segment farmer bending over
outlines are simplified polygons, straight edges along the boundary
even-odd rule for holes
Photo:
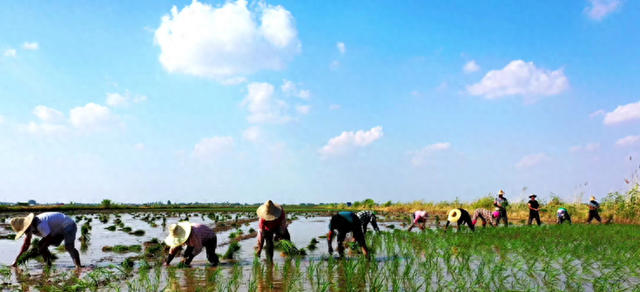
[[[374,211],[371,211],[367,210],[365,211],[361,211],[357,213],[357,215],[361,222],[362,226],[363,234],[366,236],[368,224],[371,223],[372,226],[376,232],[380,231],[377,224],[376,219],[376,215]]]
[[[538,197],[534,194],[529,195],[530,200],[528,203],[529,212],[528,225],[532,224],[533,219],[535,219],[538,226],[542,225],[541,224],[540,218],[539,211],[540,210],[538,201],[536,201],[536,197]]]
[[[594,196],[590,196],[590,202],[588,203],[589,211],[588,216],[587,223],[590,223],[594,219],[596,219],[601,225],[602,223],[601,218],[598,211],[600,207],[599,203],[596,200]]]
[[[426,226],[426,222],[429,216],[427,212],[425,211],[415,211],[415,212],[411,214],[413,221],[411,225],[408,230],[408,232],[412,230],[414,226],[419,226],[420,230],[425,230]]]
[[[463,224],[466,223],[472,231],[475,231],[475,228],[470,216],[469,212],[464,209],[461,208],[455,209],[449,211],[446,225],[444,229],[445,232],[451,223],[456,222],[458,231],[460,231]]]
[[[508,205],[508,201],[504,196],[504,191],[500,190],[498,194],[498,198],[494,201],[494,206],[496,207],[496,211],[499,211],[500,215],[497,220],[496,225],[497,227],[501,220],[505,221],[504,222],[505,226],[508,226],[508,220],[507,215],[506,208]]]
[[[258,248],[256,252],[256,256],[260,257],[261,252],[266,240],[267,254],[267,259],[272,261],[274,252],[274,236],[277,236],[277,240],[281,238],[286,240],[290,240],[290,235],[287,228],[287,222],[286,215],[283,209],[280,205],[275,204],[270,200],[269,200],[258,208],[256,213],[260,218],[258,227]]]
[[[564,208],[559,208],[557,212],[557,222],[558,224],[562,224],[564,221],[568,221],[570,225],[572,223],[571,218],[569,212]]]
[[[360,220],[354,212],[344,211],[333,215],[329,223],[329,233],[327,238],[329,254],[333,254],[332,241],[334,230],[337,231],[338,252],[340,257],[344,257],[344,243],[347,233],[352,232],[354,238],[362,248],[364,255],[368,257],[368,251],[364,235],[362,231],[362,225]]]
[[[75,221],[70,217],[58,212],[46,212],[36,216],[32,213],[25,217],[13,218],[10,223],[13,230],[17,233],[15,239],[19,239],[23,234],[27,234],[18,256],[12,265],[13,267],[17,266],[19,257],[28,250],[31,243],[32,234],[42,237],[38,245],[38,251],[48,266],[51,266],[51,254],[48,248],[50,245],[59,246],[64,241],[66,250],[68,251],[76,267],[80,268],[81,266],[79,254],[74,244],[76,238],[77,226]]]
[[[185,221],[173,224],[169,227],[169,234],[165,241],[165,242],[170,248],[169,254],[164,265],[169,266],[171,262],[182,246],[186,246],[183,258],[181,262],[188,266],[197,255],[205,248],[208,262],[213,266],[217,266],[219,262],[218,256],[215,252],[217,245],[217,238],[214,230],[205,225]]]
[[[493,213],[486,209],[480,208],[475,210],[473,215],[472,218],[472,225],[476,226],[475,225],[479,217],[482,221],[482,224],[483,228],[486,227],[487,222],[492,226],[496,227],[496,224],[494,224],[494,220],[496,220],[499,216],[499,212],[497,211],[493,212]]]

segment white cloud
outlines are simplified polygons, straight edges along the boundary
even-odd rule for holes
[[[344,43],[342,42],[338,42],[336,45],[337,49],[339,50],[341,54],[345,54],[346,51],[346,47]]]
[[[329,109],[334,110],[340,109],[341,107],[340,105],[336,104],[331,104],[329,107]]]
[[[112,114],[109,108],[93,103],[89,103],[83,107],[78,107],[71,109],[69,121],[72,126],[80,130],[99,131],[103,131],[115,128],[124,127],[124,123],[118,115]]]
[[[262,70],[283,70],[287,64],[301,49],[301,44],[297,37],[297,32],[294,16],[283,7],[268,5],[262,0],[248,9],[246,0],[230,1],[215,7],[195,0],[180,11],[174,6],[169,14],[162,17],[161,24],[155,33],[155,41],[161,49],[159,60],[167,72],[181,73],[210,78],[220,81],[229,80],[230,77],[236,78]]]
[[[39,46],[37,42],[26,42],[23,44],[23,48],[29,50],[38,50]]]
[[[35,115],[41,120],[46,123],[58,123],[63,122],[65,117],[63,113],[54,109],[41,105],[37,105],[32,112]]]
[[[297,105],[296,108],[297,113],[303,115],[304,115],[308,114],[311,108],[311,106],[309,105]]]
[[[616,147],[626,147],[631,146],[635,144],[639,141],[640,141],[640,136],[635,136],[632,135],[625,137],[616,141],[615,144]]]
[[[569,149],[569,151],[575,153],[575,152],[586,151],[594,151],[600,149],[600,143],[588,143],[588,144],[584,146],[580,145],[574,146]]]
[[[247,82],[247,79],[244,77],[233,77],[231,78],[226,79],[222,81],[221,80],[221,84],[226,85],[236,85],[241,84]]]
[[[429,156],[436,152],[437,152],[450,149],[450,143],[446,142],[447,143],[438,143],[430,145],[427,146],[420,150],[421,151],[412,152],[413,156],[411,161],[414,166],[420,166],[425,164],[428,157]]]
[[[383,130],[381,126],[377,126],[368,131],[361,130],[356,132],[342,132],[342,134],[329,140],[327,144],[319,150],[320,155],[324,157],[343,154],[354,148],[360,147],[364,147],[383,137]]]
[[[17,51],[14,49],[7,49],[6,51],[5,49],[4,56],[7,57],[16,57],[17,55]]]
[[[532,167],[551,160],[545,153],[540,153],[538,154],[528,155],[523,157],[516,165],[517,168],[527,168]]]
[[[594,112],[589,115],[589,118],[592,118],[600,115],[604,115],[607,113],[603,110],[599,110]]]
[[[286,95],[298,97],[303,99],[307,99],[311,97],[311,92],[308,90],[299,89],[298,86],[302,85],[302,83],[296,84],[286,79],[283,79],[283,84],[281,87],[281,89]]]
[[[466,87],[469,94],[476,96],[482,96],[488,99],[493,99],[510,95],[537,96],[545,96],[556,95],[564,91],[569,88],[569,80],[564,74],[562,69],[551,71],[537,67],[533,62],[525,62],[521,60],[514,60],[500,70],[492,70],[487,73],[480,82]]]
[[[65,126],[61,125],[51,124],[47,123],[43,123],[39,124],[34,122],[30,122],[29,124],[20,126],[18,128],[19,130],[27,132],[31,134],[40,136],[61,138],[70,134],[71,132],[69,128]]]
[[[256,127],[250,127],[243,132],[242,137],[247,141],[254,143],[258,142],[261,138],[262,134],[260,128]]]
[[[106,104],[112,107],[128,106],[130,102],[130,100],[134,102],[135,103],[139,103],[147,101],[147,96],[143,95],[137,95],[132,98],[131,99],[131,95],[127,90],[125,94],[126,95],[124,95],[117,93],[106,93]]]
[[[478,66],[475,60],[472,60],[465,64],[465,65],[463,68],[464,73],[470,73],[479,71],[481,69],[479,65]]]
[[[335,60],[329,65],[330,69],[335,71],[339,69],[340,65],[340,62],[339,62]]]
[[[591,6],[585,7],[584,12],[591,18],[597,20],[602,20],[606,16],[611,13],[617,10],[622,6],[622,2],[618,0],[589,0]]]
[[[235,142],[233,138],[228,136],[218,137],[220,136],[215,136],[211,138],[205,138],[195,145],[194,152],[194,156],[201,159],[206,159],[218,157],[223,155],[230,151],[234,148]]]
[[[139,151],[143,151],[144,149],[144,144],[142,143],[138,143],[134,145],[135,149]]]
[[[285,113],[289,106],[283,101],[274,99],[274,86],[268,83],[252,83],[247,86],[248,90],[248,94],[241,104],[242,106],[246,106],[251,115],[247,117],[248,121],[252,123],[271,123],[280,124],[290,122],[292,118]]]
[[[628,105],[619,106],[612,112],[606,113],[603,123],[606,125],[613,125],[619,123],[640,119],[640,101],[634,103],[626,104]]]

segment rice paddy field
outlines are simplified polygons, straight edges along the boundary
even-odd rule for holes
[[[50,269],[44,267],[41,260],[35,259],[14,268],[8,267],[19,251],[22,240],[10,240],[11,229],[4,222],[0,234],[0,283],[3,291],[640,291],[640,226],[616,224],[604,225],[567,225],[519,226],[478,228],[474,233],[464,226],[460,233],[453,229],[442,231],[443,222],[431,221],[428,230],[407,232],[407,216],[390,213],[380,217],[381,232],[368,231],[367,240],[371,254],[369,259],[360,254],[358,245],[347,240],[347,257],[343,259],[327,254],[326,232],[329,218],[327,213],[288,213],[292,242],[301,252],[294,255],[285,250],[277,251],[273,263],[255,257],[257,220],[255,213],[207,212],[187,213],[154,212],[118,214],[74,214],[78,227],[78,247],[84,268],[76,270],[64,248],[50,248],[58,258]],[[161,262],[166,256],[166,247],[161,243],[167,234],[168,226],[181,220],[205,224],[216,229],[221,264],[217,267],[208,266],[204,252],[197,256],[190,267],[181,267],[177,257],[170,267],[164,267]]]

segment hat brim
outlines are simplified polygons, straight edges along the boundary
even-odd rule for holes
[[[529,196],[529,198],[535,198],[538,196],[536,195],[533,195]]]
[[[31,213],[24,218],[23,226],[22,230],[16,231],[15,241],[16,240],[17,240],[24,235],[25,232],[29,229],[32,222],[35,217],[34,213]]]
[[[461,211],[459,209],[455,209],[455,210],[450,211],[448,215],[448,221],[452,222],[456,222],[460,219],[461,215]]]
[[[188,239],[190,235],[191,229],[191,223],[187,221],[183,221],[176,224],[178,228],[182,228],[185,232],[183,233],[185,233],[183,237],[177,237],[171,234],[169,234],[165,240],[165,244],[170,247],[175,247],[183,245]]]
[[[281,216],[283,211],[281,206],[277,204],[274,203],[275,208],[272,209],[271,212],[268,212],[266,203],[262,205],[257,209],[256,213],[260,218],[265,220],[268,221],[272,221],[277,219]]]

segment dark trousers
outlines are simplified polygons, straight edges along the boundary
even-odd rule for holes
[[[203,241],[203,245],[206,252],[206,256],[209,263],[215,266],[219,265],[219,260],[218,256],[215,251],[217,247],[217,240],[218,239],[214,238],[204,242]]]
[[[505,226],[508,226],[508,221],[507,214],[506,210],[500,210],[500,216],[496,221],[496,228],[499,225],[500,221],[504,221]]]
[[[597,210],[589,210],[588,216],[587,223],[589,223],[594,219],[595,219],[599,222],[602,223],[601,218]]]
[[[353,222],[350,222],[345,218],[340,215],[334,215],[331,219],[331,225],[333,229],[337,230],[338,253],[343,257],[344,251],[344,243],[347,233],[352,232],[354,238],[359,245],[366,248],[366,243],[363,231],[362,230],[362,223],[358,218],[354,218]]]
[[[538,211],[534,211],[530,210],[529,215],[528,221],[528,225],[531,225],[533,220],[535,219],[537,224],[537,225],[541,225],[541,223],[540,216]]]
[[[559,224],[561,224],[566,221],[570,224],[572,223],[571,220],[570,216],[567,213],[565,216],[561,216],[557,218],[558,225]]]
[[[267,257],[268,261],[273,259],[274,251],[274,237],[277,237],[278,240],[282,239],[290,241],[290,235],[287,228],[282,228],[278,227],[275,231],[269,231],[265,230],[263,235],[264,237],[266,247]]]

